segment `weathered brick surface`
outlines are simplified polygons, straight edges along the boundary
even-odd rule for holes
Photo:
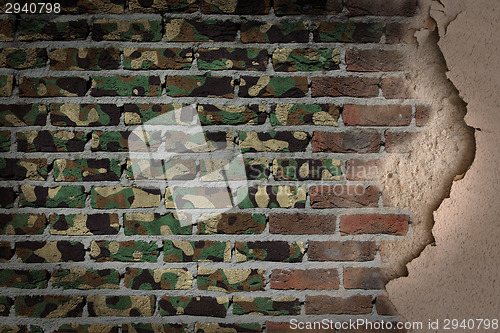
[[[321,295],[319,296],[306,296],[305,304],[306,314],[346,314],[350,315],[363,314],[368,314],[372,312],[372,296],[367,296],[357,295],[346,298],[326,296]]]
[[[316,208],[349,208],[353,207],[356,208],[377,207],[379,198],[379,190],[377,187],[373,186],[364,187],[360,185],[356,186],[352,185],[337,185],[333,186],[317,186],[310,188],[310,197],[311,207]]]
[[[370,131],[354,131],[350,132],[315,132],[312,139],[313,152],[324,152],[347,153],[375,153],[379,152],[381,144],[380,134]]]
[[[353,267],[344,268],[344,287],[347,289],[383,289],[385,282],[383,277],[379,268]]]
[[[42,126],[46,124],[47,110],[47,106],[42,104],[2,104],[0,107],[0,123],[2,126],[13,127],[18,127],[34,125],[40,125]]]
[[[298,315],[300,307],[298,298],[288,296],[284,296],[279,298],[261,297],[249,298],[241,296],[233,296],[233,314],[239,315],[248,314],[254,314],[275,316],[288,315]]]
[[[359,214],[355,215],[343,215],[340,219],[340,232],[345,235],[350,234],[380,234],[405,235],[409,226],[409,216],[405,215],[383,214]]]
[[[376,97],[379,93],[379,86],[378,88],[379,79],[375,78],[347,77],[314,77],[312,80],[312,97],[329,96],[343,96],[364,98],[369,97]]]
[[[372,106],[360,105],[345,105],[343,110],[342,117],[345,125],[352,126],[407,126],[411,123],[412,111],[410,105],[376,105]]]
[[[308,41],[308,33],[306,25],[304,22],[286,22],[273,24],[268,22],[243,20],[241,24],[241,41],[244,43],[304,43]]]
[[[374,242],[364,241],[363,242],[357,241],[328,241],[324,242],[316,241],[309,241],[308,258],[313,261],[370,261],[375,258],[376,250],[376,245]]]
[[[272,289],[290,289],[303,290],[307,289],[318,290],[324,290],[339,289],[339,279],[337,269],[309,269],[307,270],[273,270],[271,276],[271,280],[270,284]]]
[[[269,216],[269,229],[271,233],[280,234],[294,234],[298,235],[303,234],[331,234],[335,233],[336,227],[336,217],[333,215],[314,215],[301,213],[291,214],[281,213],[283,214],[273,214]]]

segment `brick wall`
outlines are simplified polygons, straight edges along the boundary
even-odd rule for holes
[[[379,244],[399,239],[411,231],[411,212],[384,207],[382,190],[377,180],[381,160],[388,154],[405,152],[412,147],[404,142],[427,123],[428,107],[413,98],[407,73],[407,46],[413,42],[406,25],[416,13],[416,0],[397,1],[339,0],[312,1],[286,0],[227,1],[205,0],[64,1],[60,15],[2,15],[0,21],[0,192],[0,323],[18,327],[24,332],[90,332],[216,332],[225,327],[234,332],[284,332],[291,318],[313,321],[327,318],[337,321],[359,318],[389,321],[398,319],[385,293]],[[172,203],[172,188],[161,187],[132,173],[130,133],[136,126],[194,103],[208,142],[223,149],[237,143],[244,156],[249,188],[240,189],[234,199],[238,207],[216,216],[207,216],[211,209],[204,204],[211,194],[198,192],[184,195],[192,224],[182,225]],[[208,150],[186,152],[175,170],[183,170],[171,179],[181,182],[198,178],[206,182],[215,156]],[[151,137],[148,144],[162,147],[165,137]]]

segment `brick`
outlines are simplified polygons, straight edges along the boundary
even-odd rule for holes
[[[259,323],[212,323],[196,322],[195,325],[194,332],[198,333],[211,332],[222,332],[225,330],[231,330],[231,332],[262,332],[262,328]]]
[[[346,162],[346,180],[362,181],[377,180],[381,175],[381,165],[380,160],[369,160],[353,159]]]
[[[33,131],[17,132],[17,150],[20,152],[74,152],[83,151],[84,147],[88,140],[87,134],[81,131],[77,131],[75,132],[63,130],[53,131],[45,131],[47,130],[37,131]]]
[[[54,126],[81,126],[85,127],[90,126],[116,126],[119,124],[121,111],[121,107],[111,104],[74,104],[66,103],[62,104],[52,103],[49,108],[50,108],[51,121]]]
[[[369,15],[370,16],[411,16],[415,15],[417,6],[417,1],[415,0],[399,1],[389,2],[382,0],[346,0],[344,3],[348,10],[350,15],[353,16]]]
[[[120,65],[120,50],[113,48],[69,48],[65,49],[59,48],[50,51],[49,57],[50,59],[50,69],[58,71],[71,70],[77,70],[81,71],[88,70],[111,70],[118,69]]]
[[[89,28],[86,19],[80,19],[82,20],[77,20],[62,22],[58,22],[35,20],[20,20],[18,29],[19,35],[19,40],[24,41],[38,41],[42,40],[49,41],[62,41],[69,40],[73,41],[78,40],[85,40],[89,34]]]
[[[46,65],[47,57],[46,50],[39,48],[5,48],[0,51],[0,67],[4,68],[23,69],[30,69],[42,67]]]
[[[226,297],[191,296],[163,296],[159,301],[159,314],[162,316],[170,316],[183,315],[217,317],[223,318],[226,317],[228,306],[229,308],[229,299]]]
[[[146,179],[153,180],[151,179],[168,180],[191,180],[196,178],[197,170],[195,159],[188,159],[174,158],[166,161],[160,159],[156,160],[150,159],[127,159],[127,179]]]
[[[249,132],[239,131],[239,147],[242,152],[296,152],[305,151],[305,150],[309,143],[309,138],[307,132],[285,132],[279,131],[257,132]]]
[[[308,257],[310,261],[356,261],[358,262],[374,260],[377,249],[375,242],[363,241],[365,242],[355,241],[310,241],[308,249]]]
[[[0,286],[9,288],[30,289],[43,289],[47,288],[50,275],[48,271],[44,270],[22,270],[2,269],[0,272]]]
[[[0,107],[0,126],[16,127],[29,126],[35,125],[36,126],[43,126],[46,124],[47,112],[47,106],[40,104],[2,104]]]
[[[318,22],[313,25],[313,38],[314,42],[331,42],[354,43],[378,43],[383,35],[384,25],[380,23],[367,23],[347,21],[348,22],[336,22],[326,21],[324,22]]]
[[[278,48],[273,53],[272,58],[274,70],[278,72],[314,71],[326,71],[339,69],[340,59],[340,49],[337,48],[333,49],[290,49]]]
[[[314,215],[302,213],[289,214],[285,213],[281,213],[279,214],[271,214],[269,217],[269,232],[273,234],[292,234],[296,235],[305,234],[331,234],[335,233],[336,225],[336,219],[335,215]]]
[[[407,153],[412,152],[415,148],[414,142],[418,139],[419,133],[415,132],[385,132],[385,150],[389,153]]]
[[[267,116],[265,106],[256,104],[239,106],[233,105],[203,104],[197,106],[197,112],[201,125],[261,125],[265,123]]]
[[[121,164],[120,160],[116,159],[91,160],[83,159],[74,160],[62,159],[58,159],[54,161],[53,175],[55,181],[106,181],[119,180],[121,173]]]
[[[10,311],[13,303],[13,299],[5,296],[0,296],[0,316],[9,316]]]
[[[346,51],[346,63],[348,71],[361,72],[397,71],[401,71],[405,69],[405,59],[402,53],[398,51],[390,50],[366,49],[361,50],[359,49],[350,49]]]
[[[87,79],[80,77],[21,77],[19,80],[19,96],[24,97],[80,97],[85,95],[88,89],[88,84]]]
[[[4,19],[0,21],[0,41],[3,42],[13,41],[15,36],[15,20]]]
[[[82,262],[85,258],[85,251],[84,244],[80,242],[70,241],[22,241],[15,244],[15,254],[16,252],[18,262],[25,263],[46,263],[69,262]]]
[[[258,21],[253,21],[243,20],[241,24],[241,41],[244,43],[306,43],[309,39],[309,34],[307,26],[305,22],[291,22],[273,23]]]
[[[100,289],[118,289],[119,285],[120,275],[118,271],[110,269],[94,270],[96,269],[59,269],[52,272],[51,279],[50,278],[51,283],[54,288],[87,290]]]
[[[237,196],[239,208],[305,208],[306,194],[306,188],[301,186],[296,187],[294,186],[266,186],[262,185],[260,186],[242,187],[238,189]]]
[[[390,316],[395,316],[399,315],[397,310],[390,300],[388,296],[384,295],[381,295],[376,298],[375,305],[376,310],[379,315]]]
[[[291,98],[296,98],[305,97],[308,91],[308,82],[307,77],[301,77],[297,76],[291,77],[249,76],[241,76],[240,83],[239,96],[242,97],[253,98],[257,97],[266,98],[270,97]]]
[[[57,333],[92,333],[96,332],[105,333],[118,333],[118,326],[114,326],[105,324],[79,324],[73,323],[71,324],[63,324],[56,330],[52,332]]]
[[[269,161],[264,156],[259,158],[245,158],[244,161],[246,171],[246,175],[248,180],[262,180],[266,181],[269,177],[270,173],[269,166]]]
[[[213,76],[209,73],[204,75],[172,76],[167,76],[166,81],[166,92],[167,96],[176,97],[212,97],[233,98],[234,94],[233,91],[234,89],[231,77]]]
[[[412,109],[410,105],[354,105],[350,104],[344,106],[342,117],[345,125],[350,126],[409,126],[412,118]]]
[[[380,133],[369,131],[352,131],[350,132],[314,132],[311,144],[312,143],[313,152],[323,152],[346,153],[375,153],[379,152],[381,144]]]
[[[178,213],[169,213],[164,214],[154,213],[126,213],[123,218],[124,222],[124,231],[126,236],[139,235],[190,235],[192,232],[192,225],[190,224],[184,226],[180,224]],[[190,222],[190,217],[186,216],[182,217]]]
[[[84,208],[85,206],[86,194],[83,186],[69,186],[45,187],[30,185],[21,185],[20,188],[19,207],[35,207],[58,208]]]
[[[0,152],[6,152],[10,150],[11,138],[11,132],[9,131],[0,131]]]
[[[92,241],[90,247],[90,258],[98,262],[111,262],[115,261],[122,262],[156,262],[159,254],[158,247],[155,241],[148,242],[144,241]]]
[[[418,105],[415,108],[416,113],[415,114],[416,126],[421,127],[429,125],[431,118],[431,114],[432,110],[430,106]]]
[[[231,258],[231,242],[209,241],[178,241],[166,240],[164,243],[164,258],[165,262],[179,262],[202,261],[225,262],[229,262]]]
[[[164,48],[160,49],[156,48],[147,48],[142,47],[138,48],[123,48],[123,63],[124,69],[138,70],[177,69],[190,69],[194,58],[192,49],[188,48],[183,49],[181,48]]]
[[[125,5],[125,0],[100,1],[98,0],[61,0],[61,13],[80,14],[119,14],[123,13]]]
[[[129,7],[129,11],[135,13],[139,12],[144,13],[188,13],[195,12],[198,8],[198,4],[196,1],[182,0],[167,1],[161,0],[154,0],[145,2],[140,0],[129,0],[128,3]]]
[[[197,224],[197,234],[261,234],[265,229],[267,222],[265,216],[260,214],[240,213],[234,213],[212,214],[207,213],[201,216]]]
[[[235,244],[235,254],[237,262],[243,262],[252,260],[263,261],[288,262],[301,262],[305,251],[304,248],[303,242],[297,242],[289,243],[286,241],[265,241],[243,242],[237,241]]]
[[[337,269],[318,269],[296,270],[273,269],[270,279],[270,285],[272,289],[290,289],[303,290],[307,289],[316,290],[334,290],[339,289],[339,278]]]
[[[230,1],[222,2],[211,0],[200,0],[200,6],[201,12],[205,14],[227,14],[250,15],[259,15],[268,14],[271,6],[271,0],[256,0],[252,1],[242,0],[234,0]]]
[[[87,296],[87,301],[89,316],[92,317],[112,316],[121,317],[146,317],[154,315],[156,296]]]
[[[99,209],[112,209],[116,208],[120,209],[133,208],[147,208],[158,207],[160,204],[160,190],[152,188],[151,189],[134,187],[119,187],[115,186],[113,187],[93,187],[91,191],[91,207]]]
[[[283,103],[279,104],[271,105],[270,122],[272,126],[286,126],[305,125],[328,126],[338,126],[338,122],[340,111],[339,107],[333,104],[301,104]]]
[[[391,44],[414,44],[418,41],[414,35],[417,30],[409,24],[395,23],[388,23],[385,30],[386,43]]]
[[[4,241],[0,241],[0,263],[5,263],[10,262],[10,261],[14,254],[14,251],[12,250],[10,242]]]
[[[162,20],[136,20],[130,21],[102,18],[104,19],[97,19],[93,21],[92,32],[92,39],[96,41],[101,41],[105,40],[110,41],[120,41],[143,42],[157,42],[161,40],[162,36]]]
[[[340,180],[340,175],[342,174],[341,167],[341,161],[334,159],[287,159],[273,159],[273,175],[276,180]]]
[[[309,333],[330,333],[333,331],[329,328],[325,329],[318,328],[319,322],[304,322],[303,328],[299,328],[299,325],[295,326],[291,325],[290,321],[284,322],[274,322],[266,321],[266,333],[292,333],[297,332],[298,327],[300,330],[300,332]]]
[[[246,292],[263,290],[266,283],[263,270],[259,269],[223,269],[209,268],[201,266],[198,266],[197,279],[197,286],[199,290],[217,291],[229,293],[242,291]]]
[[[250,48],[246,49],[240,48],[198,48],[196,55],[197,59],[198,68],[204,70],[245,70],[262,71],[266,70],[268,60],[267,62],[268,55],[267,50],[263,49]]]
[[[311,207],[316,209],[331,208],[358,208],[377,207],[380,194],[378,187],[374,186],[352,185],[336,185],[334,186],[314,186],[310,188],[310,197]]]
[[[13,76],[0,75],[0,97],[9,97],[12,95],[12,91],[14,82],[14,80]]]
[[[300,302],[296,297],[284,296],[279,298],[263,297],[259,297],[251,298],[239,296],[233,296],[233,314],[239,315],[250,314],[254,314],[274,316],[289,315],[296,315],[300,314]]]
[[[42,296],[17,296],[15,300],[15,314],[17,317],[32,318],[55,318],[78,317],[82,317],[83,309],[85,302],[85,298],[82,296],[71,296],[49,295],[44,295]]]
[[[349,97],[356,97],[360,98],[377,97],[379,94],[379,78],[355,77],[312,77],[312,97],[320,97],[324,96],[335,97],[340,97],[344,96]]]
[[[363,234],[386,234],[403,236],[407,233],[410,220],[408,215],[388,214],[358,214],[354,215],[342,215],[340,221],[340,230],[342,235]]]
[[[415,98],[415,94],[410,84],[411,84],[409,80],[405,78],[393,78],[383,78],[381,81],[381,87],[383,96],[387,99],[406,99]]]
[[[333,15],[341,13],[343,8],[342,2],[341,0],[323,1],[315,1],[293,0],[273,0],[274,11],[275,15],[279,16],[286,15],[299,15],[303,14],[314,15]]]
[[[92,133],[92,140],[91,151],[97,151],[124,152],[133,151],[152,152],[157,150],[161,143],[162,138],[160,131],[146,131],[138,130],[133,132],[123,131],[118,132],[114,131],[96,131]]]
[[[372,296],[357,295],[345,298],[339,297],[333,297],[324,295],[312,296],[307,295],[305,301],[305,314],[344,314],[351,315],[370,314],[372,311]]]
[[[0,180],[46,180],[48,172],[46,159],[14,159],[8,158],[6,159],[0,158]]]
[[[42,234],[47,224],[47,222],[45,214],[21,214],[18,213],[14,214],[0,214],[0,234],[9,235],[35,235]]]
[[[147,333],[152,332],[163,332],[182,333],[188,331],[188,324],[182,324],[172,323],[168,324],[148,323],[122,323],[121,326],[121,332],[126,333],[130,333],[143,332]]]
[[[17,195],[13,188],[1,187],[0,188],[0,208],[11,208],[14,206],[14,202],[17,197]]]
[[[187,290],[192,288],[193,276],[187,269],[183,268],[155,269],[151,269],[131,268],[127,267],[124,277],[124,287],[136,290]]]
[[[13,332],[38,333],[42,332],[42,328],[38,326],[32,325],[17,325],[13,326],[9,325],[0,325],[0,330],[6,332]]]
[[[162,84],[159,76],[97,76],[92,78],[91,95],[95,97],[106,96],[146,96],[150,97],[155,96],[160,96],[162,91]]]
[[[49,215],[50,229],[50,234],[55,235],[76,235],[80,236],[85,235],[85,236],[94,235],[117,235],[119,228],[119,220],[117,214],[68,214],[64,215],[54,214]]]
[[[179,187],[172,188],[167,186],[165,197],[165,207],[168,209],[224,209],[228,210],[232,208],[233,204],[231,200],[231,193],[226,186],[208,187],[191,186],[187,187]]]
[[[165,33],[166,41],[173,42],[202,42],[206,41],[223,42],[234,42],[236,38],[237,32],[239,27],[239,23],[235,23],[230,21],[214,20],[171,18],[165,20]]]
[[[383,289],[385,285],[385,280],[380,269],[381,268],[357,267],[345,267],[344,270],[344,287],[347,289],[363,289],[367,290],[378,289]]]
[[[151,120],[156,124],[169,125],[189,125],[194,119],[194,111],[186,104],[182,104],[175,103],[171,104],[125,104],[123,108],[124,110],[124,119],[126,125],[139,125],[147,122]]]

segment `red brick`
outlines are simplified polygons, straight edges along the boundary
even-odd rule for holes
[[[378,289],[383,289],[385,285],[385,281],[381,272],[379,268],[357,267],[348,267],[344,269],[344,287],[347,289],[363,289],[367,290]]]
[[[350,126],[407,126],[410,124],[412,116],[412,110],[410,105],[345,105],[342,114],[342,118],[345,125]]]
[[[409,215],[393,214],[358,214],[354,215],[347,215],[341,216],[340,225],[340,230],[342,235],[355,234],[381,234],[400,235],[404,235],[408,232],[409,219]]]
[[[299,213],[293,214],[279,213],[281,214],[274,214],[270,215],[269,219],[270,233],[277,234],[334,234],[336,227],[336,216],[332,215],[312,215]]]
[[[352,153],[375,153],[379,152],[381,144],[380,133],[369,131],[353,131],[351,132],[314,132],[312,140],[312,144],[313,152]]]
[[[411,16],[415,15],[417,5],[415,0],[398,0],[394,1],[380,0],[345,0],[344,4],[347,8],[351,16],[369,15],[372,16]]]
[[[364,314],[368,314],[372,312],[372,297],[370,296],[357,295],[346,298],[326,296],[327,295],[311,296],[307,295],[305,301],[305,308],[306,314],[350,314],[355,315]]]
[[[276,269],[272,271],[271,278],[271,289],[293,289],[302,290],[306,289],[321,290],[339,289],[339,282],[338,271],[335,269],[319,269],[297,270],[292,270]]]
[[[414,142],[419,133],[411,132],[385,132],[385,150],[389,153],[407,153],[413,151]]]
[[[398,315],[398,313],[396,309],[390,300],[388,296],[384,295],[383,295],[376,297],[376,301],[375,304],[376,310],[379,315],[383,315],[394,316]]]
[[[381,87],[383,95],[386,99],[401,99],[414,98],[414,94],[413,91],[409,85],[410,83],[408,79],[398,78],[384,78],[381,82]]]
[[[312,80],[312,96],[315,97],[327,96],[338,97],[342,96],[357,97],[377,97],[379,94],[379,78],[342,77],[314,77]]]
[[[431,112],[431,108],[429,106],[419,105],[416,108],[415,118],[416,122],[416,126],[420,127],[425,126],[429,124]]]
[[[310,261],[370,261],[374,259],[377,250],[375,242],[365,241],[367,242],[351,241],[328,241],[324,242],[318,241],[310,241],[308,249],[308,257]]]
[[[380,160],[368,160],[354,159],[348,161],[346,165],[346,180],[352,180],[361,181],[374,180],[378,179],[381,173],[381,167]]]
[[[405,61],[403,54],[398,51],[389,50],[367,49],[363,50],[355,49],[346,50],[346,62],[348,71],[363,72],[393,71],[401,71],[405,69]]]
[[[391,44],[416,44],[416,38],[413,34],[417,31],[408,24],[395,23],[391,23],[386,25],[385,38],[386,36],[386,43]]]
[[[353,208],[376,207],[378,206],[379,194],[379,189],[375,186],[371,186],[365,187],[361,185],[337,185],[333,186],[314,186],[310,188],[310,199],[312,208]]]

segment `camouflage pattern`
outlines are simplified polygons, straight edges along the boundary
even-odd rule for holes
[[[38,326],[30,325],[18,325],[14,326],[4,325],[0,325],[0,332],[5,333],[43,333],[43,329]]]
[[[192,262],[190,261],[199,262],[203,261],[222,262],[229,262],[231,259],[231,242],[209,241],[180,241],[164,240],[164,258],[165,262]]]
[[[63,159],[55,159],[53,166],[53,176],[55,181],[64,181],[68,182],[75,181],[108,181],[119,180],[121,175],[121,160],[115,159],[90,160],[84,159],[73,160]]]
[[[85,95],[88,89],[87,86],[87,79],[80,77],[21,77],[19,80],[19,96],[24,97],[80,97]]]
[[[97,235],[114,235],[118,233],[119,227],[119,220],[117,214],[93,214],[89,215],[85,214],[69,214],[65,215],[53,214],[49,216],[50,228],[50,234],[55,235],[76,235],[80,236]]]
[[[149,189],[133,187],[118,187],[93,187],[91,191],[91,206],[98,209],[129,208],[145,208],[158,207],[160,204],[160,189]]]
[[[268,14],[270,10],[270,0],[255,0],[250,2],[243,0],[228,0],[224,1],[212,0],[201,0],[200,7],[202,13],[207,14],[229,14],[252,15],[259,15]]]
[[[261,297],[249,298],[241,296],[233,296],[233,314],[240,315],[246,314],[257,315],[268,315],[272,316],[287,315],[300,315],[300,302],[296,297],[284,296],[279,298]]]
[[[208,323],[196,322],[194,332],[197,333],[241,333],[258,332],[262,332],[262,329],[259,323]]]
[[[0,50],[0,67],[4,68],[25,69],[29,69],[42,67],[46,65],[47,58],[46,49],[36,48],[23,49],[21,48],[5,48]]]
[[[200,121],[202,125],[261,125],[265,123],[267,117],[266,110],[264,105],[240,105],[242,106],[232,105],[205,104],[197,106],[197,110]]]
[[[170,104],[124,104],[124,119],[126,125],[138,125],[146,123],[150,125],[156,124],[159,125],[190,125],[193,121],[194,113],[188,108],[184,108],[189,104],[183,104],[174,103]]]
[[[334,42],[353,43],[357,42],[370,43],[377,43],[379,42],[384,30],[384,25],[380,23],[365,23],[348,21],[346,22],[320,22],[314,23],[313,37],[315,42]]]
[[[266,71],[268,55],[267,50],[251,48],[246,49],[238,48],[199,48],[196,52],[198,68],[204,70],[243,70]]]
[[[121,108],[112,104],[77,104],[63,103],[65,104],[52,103],[50,106],[51,121],[53,125],[58,126],[101,126],[105,125],[114,126],[118,125],[120,120]]]
[[[340,14],[343,9],[342,0],[328,0],[318,1],[290,0],[273,0],[274,11],[275,15],[279,16],[288,15],[299,15],[303,14],[314,15],[333,15]]]
[[[0,158],[0,180],[46,180],[48,172],[47,165],[47,161],[44,159],[6,159]]]
[[[133,317],[152,316],[155,308],[155,296],[87,296],[88,309],[90,317],[108,316],[129,317]]]
[[[187,333],[189,332],[187,324],[168,324],[146,323],[123,323],[122,326],[122,333]]]
[[[154,213],[126,213],[124,216],[124,231],[126,236],[139,235],[188,235],[192,234],[191,218],[185,213],[168,213],[164,214]],[[188,221],[188,225],[184,226],[181,226],[178,214],[182,214],[181,217],[183,221]]]
[[[215,132],[207,131],[191,133],[186,133],[186,131],[180,130],[169,130],[164,134],[163,141],[165,144],[167,152],[178,153],[191,153],[210,152],[224,150],[233,150],[234,146],[233,130]]]
[[[237,241],[235,245],[236,262],[243,262],[251,260],[266,261],[289,262],[301,262],[305,251],[304,248],[303,242],[297,242],[289,243],[285,241],[267,241],[241,242]]]
[[[298,104],[284,103],[271,106],[270,121],[272,126],[286,126],[305,125],[328,126],[338,126],[338,121],[340,113],[339,107],[333,104]]]
[[[42,234],[46,226],[47,222],[45,214],[0,214],[0,234],[9,235],[37,235]]]
[[[23,241],[16,243],[15,251],[18,257],[18,262],[29,263],[45,263],[68,262],[80,262],[85,260],[85,249],[83,243],[72,241]]]
[[[260,158],[245,158],[244,160],[246,171],[247,179],[252,180],[267,180],[270,174],[269,167],[269,161],[264,157]]]
[[[118,69],[120,65],[120,50],[113,48],[69,48],[65,49],[59,48],[50,51],[49,57],[50,59],[50,69],[53,70],[110,70]]]
[[[143,159],[139,159],[127,160],[127,179],[146,179],[153,180],[151,179],[164,180],[190,180],[196,178],[197,170],[196,161],[192,159],[183,159],[178,158],[167,160]]]
[[[152,0],[147,2],[139,0],[129,0],[128,3],[130,12],[155,13],[189,13],[194,12],[198,9],[198,5],[196,0],[171,0],[167,1],[161,0]]]
[[[231,160],[227,159],[204,159],[200,160],[201,178],[202,181],[217,181],[230,180],[228,181],[246,180],[246,175],[244,169],[244,165],[243,160],[239,159],[235,159]]]
[[[241,208],[305,208],[306,196],[306,188],[301,186],[300,187],[290,186],[269,186],[259,185],[261,186],[244,187],[239,188],[237,193],[239,206]]]
[[[151,48],[123,48],[124,62],[124,69],[140,70],[150,69],[148,70],[167,69],[190,69],[193,61],[193,53],[192,49],[172,48],[155,49]]]
[[[320,160],[304,159],[273,159],[273,175],[276,180],[339,180],[342,173],[341,168],[341,161],[334,159],[324,159]]]
[[[85,206],[86,194],[83,186],[71,186],[45,187],[30,185],[21,185],[20,190],[19,207],[35,207],[58,208],[84,208]]]
[[[52,285],[54,288],[87,290],[100,289],[118,289],[119,285],[120,275],[118,271],[109,269],[98,270],[90,269],[59,269],[53,272],[50,280]]]
[[[78,1],[65,2],[61,3],[61,12],[65,13],[78,14],[84,14],[89,13],[100,14],[104,13],[109,14],[119,14],[123,13],[125,5],[125,0],[76,0]]]
[[[254,77],[247,76],[243,76],[240,80],[239,96],[252,98],[257,97],[268,98],[266,97],[294,98],[305,97],[308,91],[308,81],[307,77],[300,77],[296,76],[292,77],[288,77],[252,76]]]
[[[197,286],[199,290],[218,291],[228,293],[242,291],[257,291],[264,290],[266,283],[263,270],[259,269],[221,269],[209,268],[201,266],[198,266],[197,279]]]
[[[97,76],[92,78],[91,95],[95,97],[106,96],[160,96],[162,91],[162,84],[159,76]]]
[[[229,209],[233,207],[233,204],[230,196],[231,192],[225,187],[175,187],[172,194],[172,187],[168,187],[165,196],[165,205],[167,209],[218,209]]]
[[[306,22],[294,22],[272,23],[260,21],[254,21],[242,20],[241,27],[241,41],[245,43],[307,43],[309,40],[309,34],[308,27]]]
[[[12,208],[15,200],[17,197],[17,195],[13,188],[1,187],[0,188],[0,208]]]
[[[94,131],[92,134],[92,138],[91,151],[107,151],[116,152],[139,151],[149,152],[156,151],[162,142],[161,131],[143,131],[139,130],[130,132],[124,131],[119,132],[113,131],[108,132],[98,131]]]
[[[162,38],[162,20],[140,20],[128,21],[112,19],[96,19],[93,23],[92,38],[96,41],[108,40],[109,41],[120,41],[143,42],[159,42]]]
[[[42,126],[46,125],[47,111],[47,106],[40,104],[4,104],[0,106],[0,126],[18,127],[35,125]]]
[[[166,41],[173,42],[202,42],[206,41],[225,42],[235,41],[239,25],[236,23],[230,21],[210,20],[192,19],[172,18],[165,20],[165,35]]]
[[[242,152],[296,152],[305,151],[305,150],[309,143],[309,135],[305,132],[279,132],[275,131],[261,132],[249,132],[239,131],[239,147]]]
[[[10,261],[14,254],[14,251],[12,250],[10,242],[4,241],[0,241],[0,263],[5,263],[10,262]]]
[[[10,150],[11,140],[11,136],[10,131],[0,131],[0,152],[6,152]]]
[[[61,22],[55,22],[40,20],[20,20],[19,25],[17,29],[19,33],[19,41],[37,41],[41,40],[52,41],[62,41],[69,40],[73,41],[78,40],[85,40],[89,33],[89,27],[85,19]]]
[[[220,214],[215,214],[205,213],[199,219],[197,225],[197,234],[260,234],[265,230],[267,222],[265,215],[256,214],[242,213]]]
[[[13,299],[5,296],[0,296],[0,317],[3,316],[9,316],[10,310],[13,303]]]
[[[159,302],[159,311],[161,316],[169,316],[184,315],[201,316],[220,317],[222,318],[226,316],[229,305],[229,298],[227,297],[187,296],[163,296]]]
[[[75,323],[73,324],[63,324],[56,330],[52,333],[118,333],[118,326],[114,326],[105,324],[79,324]]]
[[[92,241],[90,248],[90,258],[98,262],[118,261],[123,262],[156,262],[158,255],[158,247],[155,241],[148,242],[144,241]]]
[[[15,311],[17,317],[32,318],[55,318],[78,317],[82,317],[83,308],[85,304],[85,298],[82,296],[74,296],[45,295],[41,296],[17,296],[15,302]]]
[[[339,69],[340,60],[341,53],[339,48],[331,49],[289,49],[279,48],[274,51],[272,57],[274,70],[280,72],[313,71],[320,71],[335,70]]]
[[[167,76],[166,81],[166,92],[167,96],[176,97],[210,97],[233,98],[233,91],[234,89],[231,77],[213,76],[209,73],[204,75],[171,76]]]
[[[51,131],[44,131],[32,131],[18,132],[17,137],[18,151],[23,152],[70,152],[83,151],[84,147],[88,140],[86,132],[78,131],[74,132],[65,130]]]
[[[13,41],[15,36],[15,20],[4,19],[0,21],[0,42],[4,42]]]
[[[0,287],[16,288],[23,289],[43,289],[47,288],[50,275],[48,271],[44,270],[22,270],[2,269],[0,272]]]
[[[11,96],[12,92],[13,84],[13,76],[0,75],[0,97],[7,97]]]
[[[193,276],[186,268],[154,269],[127,268],[124,278],[124,284],[126,288],[137,290],[188,290],[192,288]]]

